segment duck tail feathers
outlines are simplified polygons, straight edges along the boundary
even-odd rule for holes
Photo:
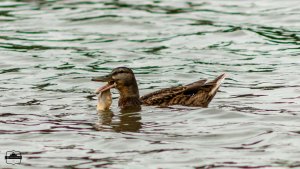
[[[209,93],[209,95],[213,95],[211,96],[215,95],[215,94],[226,77],[227,76],[226,73],[224,73],[219,76],[214,80],[209,83],[212,83],[213,85],[213,87]]]

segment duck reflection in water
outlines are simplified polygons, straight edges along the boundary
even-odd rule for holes
[[[140,109],[122,109],[118,115],[114,115],[115,113],[110,110],[109,107],[110,107],[112,102],[112,98],[110,90],[107,90],[101,93],[99,88],[96,92],[98,95],[98,99],[97,110],[99,118],[99,119],[98,123],[94,125],[94,128],[99,131],[107,130],[108,129],[112,129],[117,132],[137,132],[142,128],[141,117],[140,113],[139,112]],[[114,117],[118,117],[120,119],[118,119]]]
[[[105,111],[103,112],[99,112],[98,115],[99,119],[98,123],[94,125],[94,129],[100,131],[113,130],[116,132],[139,132],[143,125],[141,121],[141,114],[138,112],[120,112],[120,114],[116,115],[111,111]]]

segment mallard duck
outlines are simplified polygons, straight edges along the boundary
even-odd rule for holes
[[[122,109],[132,109],[141,110],[141,105],[154,106],[160,106],[164,107],[174,105],[190,106],[199,107],[207,107],[217,92],[220,86],[226,75],[222,74],[214,80],[207,82],[206,79],[197,81],[191,84],[163,89],[148,94],[144,96],[140,97],[138,87],[135,76],[133,72],[130,68],[124,67],[119,67],[114,69],[113,69],[111,73],[105,76],[97,77],[92,78],[92,81],[103,82],[107,82],[107,84],[97,90],[101,97],[102,101],[100,101],[102,105],[101,106],[106,108],[110,106],[111,102],[108,100],[111,100],[110,89],[115,88],[118,90],[120,95],[118,105]]]

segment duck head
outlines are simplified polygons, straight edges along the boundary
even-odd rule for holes
[[[119,101],[119,107],[122,109],[132,109],[132,108],[136,109],[140,109],[141,102],[140,99],[138,87],[133,71],[129,68],[125,67],[120,67],[113,69],[112,72],[107,75],[103,76],[97,77],[92,78],[92,81],[101,82],[106,82],[108,83],[104,86],[98,89],[99,92],[103,92],[112,88],[116,88],[119,92],[120,96]]]

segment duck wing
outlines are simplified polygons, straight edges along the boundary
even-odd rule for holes
[[[207,107],[216,94],[221,84],[225,78],[226,76],[226,74],[221,74],[221,75],[217,77],[217,78],[202,85],[197,88],[198,89],[192,96],[185,100],[184,101],[179,101],[180,106],[181,105],[188,106],[203,107]],[[173,98],[174,100],[178,99],[180,100],[180,96],[179,95]],[[171,102],[172,104],[172,101]]]
[[[198,81],[184,86],[180,86],[162,89],[148,94],[141,97],[141,100],[144,105],[155,105],[164,106],[173,105],[175,102],[171,100],[179,96],[186,97],[184,96],[190,97],[190,95],[198,90],[199,86],[202,86],[208,80],[204,79],[206,80],[200,80]]]
[[[215,95],[217,91],[217,90],[220,86],[221,82],[225,77],[225,74],[222,74],[214,80],[209,82],[205,79],[197,81],[193,83],[187,85],[168,88],[162,89],[158,91],[150,93],[146,95],[141,97],[141,100],[144,105],[152,105],[163,106],[178,105],[189,106],[206,107]]]

